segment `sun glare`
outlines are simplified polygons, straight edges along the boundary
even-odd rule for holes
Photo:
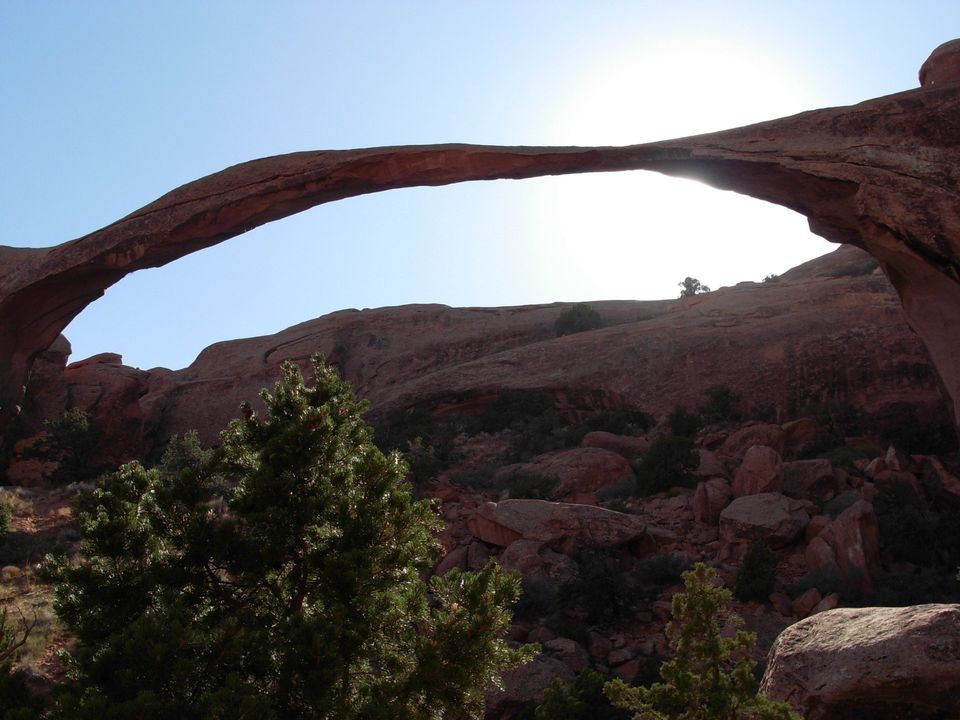
[[[781,272],[798,263],[829,251],[834,246],[808,232],[806,219],[786,209],[696,183],[641,171],[587,176],[551,178],[540,181],[530,229],[537,255],[548,259],[556,279],[569,272],[579,279],[576,287],[547,287],[542,290],[561,300],[675,297],[678,281],[691,274],[714,288]],[[770,58],[744,48],[699,43],[648,47],[617,57],[611,56],[588,67],[570,87],[569,101],[551,117],[550,141],[567,145],[624,145],[709,132],[781,117],[816,107],[816,101],[799,74],[790,72]]]

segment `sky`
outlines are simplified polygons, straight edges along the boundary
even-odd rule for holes
[[[46,247],[84,236],[186,182],[249,159],[294,151],[451,142],[515,145],[630,144],[724,129],[823,107],[845,105],[916,87],[918,69],[935,46],[960,35],[960,2],[689,1],[437,0],[324,2],[217,0],[30,2],[0,1],[0,246]],[[82,312],[66,330],[75,361],[108,350],[135,367],[185,367],[213,341],[269,334],[335,310],[419,303],[477,306],[677,297],[682,278],[692,275],[714,289],[784,271],[835,247],[808,232],[806,219],[781,207],[643,171],[397,190],[326,204],[160,267],[131,274]]]

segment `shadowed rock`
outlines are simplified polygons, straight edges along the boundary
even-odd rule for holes
[[[933,56],[927,73],[946,67],[944,78],[924,87],[846,107],[825,109],[718,133],[627,147],[572,148],[447,145],[297,153],[251,161],[189,183],[109,226],[74,241],[43,249],[0,248],[0,434],[19,410],[31,363],[81,310],[129,272],[166,263],[269,222],[329,201],[394,188],[500,178],[521,178],[559,174],[644,169],[697,180],[788,207],[807,216],[813,231],[831,240],[860,246],[873,255],[897,290],[910,323],[924,341],[954,403],[955,419],[960,419],[960,205],[957,192],[960,154],[960,89],[947,65]]]
[[[761,691],[771,699],[789,702],[809,720],[865,720],[869,718],[907,718],[922,720],[956,717],[960,710],[960,638],[956,635],[960,617],[960,605],[934,604],[897,608],[857,608],[830,610],[794,624],[780,635],[771,649]]]

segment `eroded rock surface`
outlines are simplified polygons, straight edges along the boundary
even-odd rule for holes
[[[864,720],[878,718],[909,718],[913,720],[930,720],[957,717],[960,708],[960,606],[935,604],[898,608],[843,608],[817,614],[785,629],[772,647],[761,691],[772,699],[789,702],[802,712],[806,720]]]

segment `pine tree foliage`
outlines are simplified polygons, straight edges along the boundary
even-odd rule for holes
[[[47,575],[57,583],[57,610],[79,642],[70,659],[71,678],[57,701],[61,718],[320,718],[334,720],[427,720],[446,717],[480,718],[485,691],[499,680],[500,672],[531,657],[531,648],[512,649],[501,639],[520,589],[518,579],[491,563],[478,573],[451,572],[426,584],[422,578],[438,556],[434,534],[440,524],[429,501],[413,501],[400,455],[380,453],[361,415],[366,407],[318,356],[313,361],[316,383],[308,388],[297,365],[287,363],[273,393],[261,393],[268,412],[262,420],[249,408],[221,434],[222,448],[184,470],[182,446],[161,468],[147,470],[135,462],[106,477],[77,507],[83,545],[78,563],[61,556],[48,564]]]
[[[661,666],[662,682],[646,687],[632,688],[619,679],[606,684],[605,692],[615,706],[634,712],[633,720],[799,720],[787,704],[774,702],[757,694],[758,684],[753,674],[755,663],[747,655],[757,639],[754,634],[738,630],[733,638],[724,637],[720,630],[727,618],[737,625],[743,623],[740,618],[729,613],[731,592],[715,585],[716,571],[699,562],[691,570],[683,574],[684,590],[675,595],[672,602],[672,619],[665,631],[676,656]]]

